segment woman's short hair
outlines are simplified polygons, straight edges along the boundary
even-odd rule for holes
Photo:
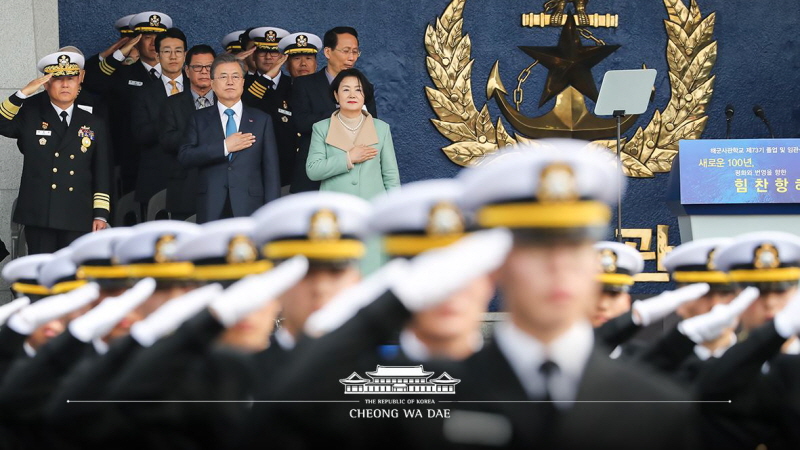
[[[366,104],[370,102],[374,99],[374,95],[373,88],[364,74],[360,70],[353,68],[340,71],[331,83],[330,89],[331,95],[336,102],[334,93],[338,92],[338,90],[343,79],[347,77],[355,77],[358,79],[361,86],[364,97],[364,103]]]

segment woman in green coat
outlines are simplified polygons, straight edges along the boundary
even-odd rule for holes
[[[347,69],[340,72],[332,82],[331,89],[334,97],[340,108],[329,118],[314,124],[306,167],[307,174],[311,180],[321,181],[320,189],[348,193],[368,200],[401,184],[389,125],[381,120],[373,118],[362,106],[372,98],[371,86],[364,75],[356,69]]]

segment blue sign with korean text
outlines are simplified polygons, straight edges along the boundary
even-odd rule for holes
[[[682,204],[743,204],[748,203],[771,204],[800,203],[800,139],[741,139],[737,140],[685,140],[680,142],[680,187]]]

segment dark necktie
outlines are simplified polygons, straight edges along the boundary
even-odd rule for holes
[[[68,128],[68,122],[67,120],[68,114],[66,111],[62,111],[60,114],[62,126],[62,128],[65,133]]]
[[[155,69],[156,68],[152,68],[149,70],[150,78],[151,80],[155,80],[159,78]]]
[[[552,377],[558,370],[558,365],[550,360],[545,360],[541,365],[539,369],[540,374],[544,377],[544,383],[545,393],[543,399],[547,401],[552,401],[552,397],[550,391],[550,382]]]
[[[268,90],[273,90],[275,87],[275,83],[273,80],[269,79],[265,79],[265,83]]]
[[[553,377],[559,370],[558,365],[550,360],[545,360],[539,368],[539,372],[542,376],[544,380],[544,387],[545,393],[542,399],[544,402],[539,404],[542,417],[540,422],[541,430],[540,438],[542,443],[545,443],[544,448],[550,447],[548,443],[553,439],[553,434],[557,413],[550,390],[550,383]]]

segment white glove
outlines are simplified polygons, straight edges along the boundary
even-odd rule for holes
[[[511,231],[504,229],[492,229],[474,233],[447,247],[428,251],[416,257],[410,261],[404,275],[391,281],[391,290],[409,311],[416,312],[435,307],[477,277],[484,275],[498,268],[504,262],[513,242]]]
[[[4,324],[10,316],[18,311],[22,308],[28,306],[30,303],[30,299],[27,297],[21,297],[1,306],[0,307],[0,325]]]
[[[637,325],[644,326],[648,326],[656,321],[664,318],[675,311],[681,304],[698,299],[704,295],[709,291],[710,287],[707,283],[696,283],[678,289],[673,291],[666,291],[654,297],[644,300],[636,301],[632,306],[634,321]]]
[[[143,320],[132,325],[130,332],[131,336],[143,347],[149,347],[163,337],[173,332],[184,322],[202,310],[224,290],[220,284],[211,284],[191,291],[180,297],[170,300]]]
[[[322,308],[310,315],[305,324],[304,329],[306,334],[313,337],[318,337],[337,329],[349,320],[362,308],[376,299],[390,288],[391,283],[396,279],[401,278],[407,271],[408,262],[403,259],[394,259],[385,265],[355,286],[345,290],[336,296]]]
[[[100,289],[96,283],[90,283],[70,292],[45,298],[22,309],[10,317],[7,324],[11,329],[22,335],[29,335],[39,327],[49,322],[85,306],[98,298]]]
[[[707,313],[684,320],[678,324],[678,330],[697,344],[712,341],[720,337],[725,330],[735,326],[738,318],[759,296],[759,290],[754,287],[748,287],[741,292],[737,297],[728,304],[720,304],[715,306]]]
[[[780,312],[776,314],[774,321],[774,325],[777,332],[786,339],[789,339],[791,336],[800,334],[800,291],[793,296],[787,304]]]
[[[156,282],[151,278],[146,278],[141,280],[118,297],[107,298],[94,308],[85,314],[71,322],[68,327],[69,331],[74,337],[83,342],[88,343],[107,334],[131,311],[140,305],[152,295],[156,287]]]
[[[233,326],[247,316],[275,299],[302,279],[306,275],[308,268],[308,260],[302,256],[295,256],[265,273],[246,277],[232,285],[213,301],[209,307],[221,324],[228,328]]]

